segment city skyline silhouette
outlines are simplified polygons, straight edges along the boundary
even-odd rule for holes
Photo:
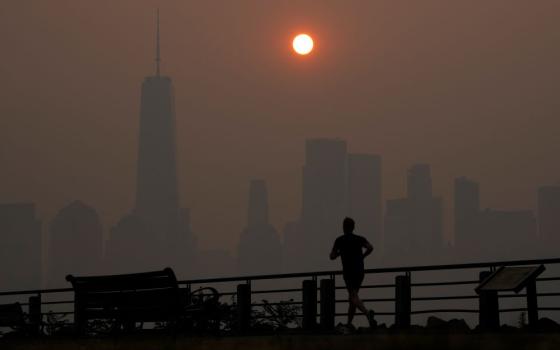
[[[553,41],[532,42],[535,37],[551,38],[548,29],[529,25],[534,22],[556,25],[547,11],[526,14],[525,22],[519,22],[516,13],[506,18],[506,27],[494,28],[492,19],[501,14],[498,7],[489,9],[487,17],[477,16],[481,28],[474,28],[465,20],[443,25],[465,38],[464,47],[455,47],[453,39],[433,23],[409,13],[402,20],[441,41],[416,43],[412,37],[392,26],[388,32],[401,38],[399,44],[383,39],[366,17],[332,3],[314,15],[317,48],[308,61],[299,61],[289,53],[289,40],[294,31],[304,29],[297,18],[275,27],[273,20],[262,34],[246,37],[240,25],[231,27],[230,38],[237,40],[238,46],[215,39],[219,29],[211,27],[218,18],[232,25],[222,16],[230,5],[184,5],[174,2],[162,7],[161,40],[156,42],[154,7],[143,2],[131,12],[130,27],[121,27],[97,5],[38,5],[46,14],[32,12],[27,5],[12,5],[23,13],[30,13],[28,25],[16,36],[21,46],[11,44],[13,55],[1,61],[8,73],[0,112],[4,117],[2,162],[7,170],[1,183],[2,203],[33,203],[36,213],[27,218],[43,222],[40,239],[47,266],[51,264],[51,226],[60,210],[78,201],[95,210],[100,219],[104,261],[111,253],[110,243],[119,230],[160,237],[167,229],[158,227],[155,234],[128,214],[163,216],[160,205],[142,210],[142,193],[152,191],[150,202],[160,193],[172,198],[166,225],[183,225],[190,238],[184,246],[196,247],[201,254],[181,250],[182,244],[171,244],[182,257],[205,256],[215,265],[208,274],[234,273],[240,236],[247,226],[247,184],[252,178],[266,181],[270,224],[280,237],[284,270],[292,271],[299,266],[286,266],[290,234],[312,241],[324,234],[330,237],[341,232],[335,224],[344,215],[359,216],[356,230],[365,229],[382,252],[387,245],[387,219],[393,220],[396,238],[410,224],[428,216],[401,208],[415,201],[420,209],[431,200],[408,194],[407,171],[418,164],[428,164],[434,204],[433,221],[412,226],[427,228],[402,237],[434,236],[428,244],[446,250],[457,242],[457,232],[470,230],[454,226],[454,180],[464,176],[480,184],[479,211],[471,215],[488,227],[508,228],[512,219],[523,223],[522,237],[537,237],[539,221],[555,215],[538,212],[537,207],[557,205],[553,188],[549,199],[537,189],[558,183],[555,136],[557,107],[552,89],[534,90],[533,85],[545,86],[559,72],[551,60],[558,53]],[[166,141],[168,151],[153,157],[170,169],[150,171],[168,178],[143,186],[142,125],[138,118],[152,99],[139,96],[138,85],[147,72],[154,72],[152,55],[157,45],[155,75],[144,84],[173,77],[174,93],[163,94],[175,111],[176,129],[156,142],[161,147]],[[43,20],[53,11],[89,10],[91,18],[106,19],[106,24],[83,24],[76,20],[84,13],[61,20],[91,40],[76,40],[65,31],[40,31],[44,27],[57,29]],[[283,4],[272,8],[244,4],[239,12],[247,26],[261,24],[258,19],[247,20],[256,12],[275,20],[286,18],[289,9]],[[337,10],[354,13],[361,20],[351,25],[338,18],[341,28],[336,34],[326,23]],[[425,9],[432,19],[444,17],[462,19],[456,8],[429,6]],[[187,21],[178,21],[178,14],[185,15],[187,9],[213,12],[216,17],[196,20],[191,12]],[[311,150],[314,142],[338,143],[341,149],[323,153]],[[45,67],[26,65],[31,59],[26,50],[44,53]],[[310,256],[309,267],[323,267],[322,247]],[[372,200],[356,199],[356,193],[365,193],[369,177]],[[474,41],[475,33],[493,27],[491,36]],[[41,34],[51,45],[47,48],[28,38]],[[400,5],[386,5],[386,13],[401,13]],[[117,244],[126,251],[135,234]],[[465,13],[479,14],[474,8],[458,4]],[[160,66],[159,48],[165,52],[165,66]],[[378,41],[370,41],[365,33],[374,33]],[[344,39],[357,30],[356,41]],[[479,59],[465,55],[477,51]],[[358,190],[347,187],[360,182]],[[521,12],[523,5],[510,5]],[[512,36],[523,31],[526,37]],[[100,80],[100,72],[110,73]]]
[[[559,344],[560,218],[560,105],[558,95],[560,48],[560,2],[526,3],[498,0],[483,4],[431,0],[422,2],[307,0],[188,2],[177,0],[121,0],[111,3],[52,0],[9,2],[0,10],[0,74],[0,344],[75,347],[91,349],[136,345],[197,348],[345,349],[349,346],[385,348],[519,348]]]

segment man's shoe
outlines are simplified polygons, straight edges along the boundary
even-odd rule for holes
[[[370,328],[375,328],[377,327],[377,323],[375,320],[375,313],[373,310],[369,310],[366,315],[369,323]]]
[[[356,331],[355,327],[351,324],[345,324],[339,323],[336,327],[336,332],[340,333],[341,334],[350,334]]]

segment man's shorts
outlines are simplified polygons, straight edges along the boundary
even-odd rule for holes
[[[362,284],[364,277],[364,273],[363,269],[358,271],[353,271],[345,272],[344,271],[343,276],[346,286],[348,290],[359,290]]]

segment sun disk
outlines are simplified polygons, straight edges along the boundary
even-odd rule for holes
[[[298,34],[293,40],[293,48],[296,53],[300,55],[306,55],[310,53],[313,49],[314,44],[313,40],[309,35],[305,34]]]

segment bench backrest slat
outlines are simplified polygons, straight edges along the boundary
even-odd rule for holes
[[[177,280],[172,270],[168,268],[164,270],[151,272],[121,275],[101,276],[89,276],[81,277],[67,276],[67,280],[71,282],[76,293],[112,292],[117,291],[149,290],[152,289],[178,289]]]

